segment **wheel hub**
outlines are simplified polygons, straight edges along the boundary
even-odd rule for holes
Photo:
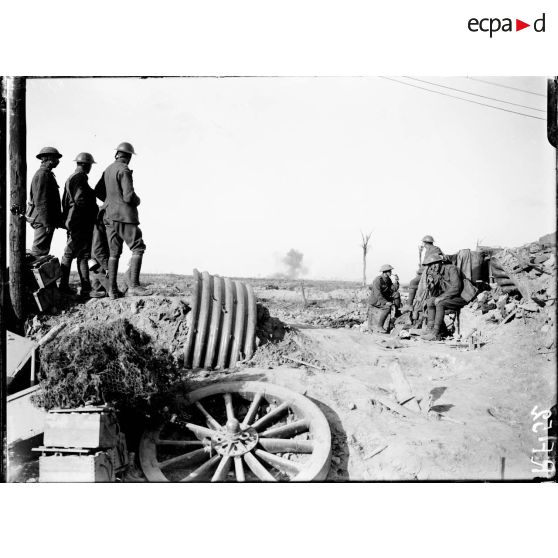
[[[215,435],[213,439],[213,447],[219,455],[228,456],[240,456],[251,451],[257,445],[259,437],[255,429],[251,427],[242,428],[237,419],[232,419],[227,422],[226,426]]]

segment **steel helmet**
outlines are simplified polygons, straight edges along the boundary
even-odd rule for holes
[[[122,142],[117,146],[116,151],[118,152],[122,152],[127,153],[132,155],[136,155],[136,154],[133,147],[131,143],[127,142]]]
[[[424,265],[428,265],[439,262],[443,261],[443,256],[439,254],[432,254],[425,258],[424,262],[423,263]]]
[[[387,264],[383,265],[382,265],[380,269],[380,272],[384,272],[393,270],[394,269],[391,265]]]
[[[40,150],[40,152],[35,156],[39,159],[41,159],[45,156],[53,155],[61,159],[62,155],[56,148],[52,147],[45,147]]]
[[[434,240],[432,236],[431,235],[427,235],[422,238],[422,242],[433,243],[434,243]]]
[[[77,157],[73,160],[78,163],[83,163],[96,164],[96,162],[91,154],[87,152],[82,152],[75,156]]]

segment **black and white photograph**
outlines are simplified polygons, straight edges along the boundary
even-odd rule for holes
[[[137,77],[2,77],[1,183],[2,191],[2,332],[5,354],[6,481],[10,483],[221,483],[431,481],[544,481],[554,478],[556,459],[556,170],[558,79],[552,76],[419,74],[322,77],[253,76]]]

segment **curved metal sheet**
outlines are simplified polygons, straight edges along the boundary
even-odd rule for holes
[[[217,365],[218,370],[226,367],[228,363],[228,357],[230,350],[232,333],[234,325],[235,305],[235,291],[233,283],[229,278],[224,278],[225,288],[225,312],[223,318]]]
[[[184,354],[184,364],[187,369],[191,366],[194,345],[197,332],[198,319],[202,285],[201,280],[201,276],[198,270],[194,268],[193,273],[194,282],[192,292],[191,311],[190,309],[191,317],[190,328],[188,332]]]
[[[253,356],[255,348],[255,336],[257,320],[257,309],[256,298],[252,287],[250,284],[246,284],[247,298],[247,318],[246,331],[244,345],[244,350],[245,358],[249,359]]]
[[[222,319],[225,311],[224,292],[224,279],[218,276],[214,276],[213,281],[213,287],[212,308],[209,326],[209,333],[206,350],[204,364],[204,368],[213,368],[216,363],[218,353],[219,343],[221,333]]]
[[[244,342],[246,322],[246,298],[247,298],[245,285],[239,281],[235,281],[236,302],[235,319],[233,333],[232,332],[233,338],[232,347],[229,362],[229,368],[234,367],[237,361],[241,359],[241,351],[244,347]]]
[[[213,284],[213,278],[206,270],[202,274],[202,290],[199,314],[197,332],[194,347],[194,353],[192,363],[192,368],[198,368],[202,366],[203,362],[203,358],[205,353],[206,341],[208,337],[208,328],[210,320]]]

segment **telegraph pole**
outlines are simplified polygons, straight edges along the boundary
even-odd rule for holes
[[[7,478],[6,470],[7,458],[6,454],[7,446],[6,428],[7,424],[6,402],[7,392],[7,367],[6,363],[7,351],[6,318],[5,318],[7,294],[6,245],[6,227],[7,223],[6,198],[7,194],[6,187],[6,137],[7,133],[6,122],[6,108],[5,79],[0,75],[0,445],[0,482],[6,482]]]
[[[548,79],[547,86],[547,137],[549,142],[555,149],[555,170],[556,190],[555,194],[558,196],[558,75],[552,79]],[[558,197],[554,200],[558,207]],[[557,213],[557,227],[558,225],[558,211]]]
[[[9,139],[10,191],[10,207],[16,206],[20,211],[25,211],[26,205],[26,184],[27,180],[26,153],[26,77],[13,77],[8,80],[8,115]],[[9,287],[11,306],[14,318],[14,328],[17,333],[23,334],[25,316],[24,301],[24,273],[26,234],[26,221],[14,211],[10,219],[9,237],[10,249]]]

